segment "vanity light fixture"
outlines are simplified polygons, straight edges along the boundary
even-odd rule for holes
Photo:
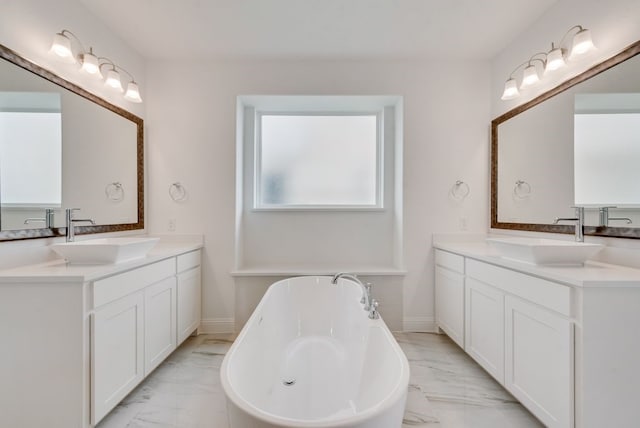
[[[583,54],[589,51],[595,47],[592,41],[590,30],[584,28],[578,25],[572,28],[569,32],[574,29],[578,29],[578,31],[573,38],[572,48],[571,52],[570,57]]]
[[[136,103],[141,103],[142,101],[139,90],[139,87],[134,78],[129,72],[106,57],[99,57],[99,60],[104,61],[100,64],[100,68],[103,66],[109,66],[112,68],[106,72],[105,85],[109,87],[117,90],[120,92],[125,92],[124,97],[126,100]],[[122,84],[118,70],[122,71],[130,77],[130,81],[128,82],[126,91],[123,89]]]
[[[544,74],[554,71],[563,67],[567,64],[567,59],[571,59],[590,51],[594,46],[591,37],[590,30],[586,29],[578,24],[567,31],[557,46],[553,42],[551,45],[551,50],[546,53],[542,52],[534,54],[529,60],[524,62],[514,69],[505,83],[504,89],[501,100],[509,100],[517,98],[520,94],[518,88],[517,79],[513,76],[521,67],[526,66],[523,70],[521,81],[519,88],[523,89],[535,84],[540,80],[540,76],[536,67],[532,61],[536,60],[541,62]],[[578,30],[573,36],[570,52],[563,47],[567,37],[575,31]],[[544,59],[535,57],[544,55]]]
[[[566,64],[562,48],[555,46],[553,42],[551,49],[547,55],[547,63],[545,69],[545,73],[556,70],[565,66]]]
[[[82,65],[81,69],[86,72],[90,74],[95,75],[93,74],[100,76],[100,66],[98,57],[94,55],[91,46],[89,52],[82,54]]]
[[[540,80],[535,64],[531,64],[531,60],[523,71],[523,75],[522,82],[520,88],[525,88],[534,84],[540,81]]]
[[[509,78],[505,83],[503,94],[501,98],[503,100],[508,100],[517,98],[520,94],[516,78],[514,77],[517,71],[524,67],[523,74],[519,88],[522,89],[533,85],[539,81],[540,79],[536,66],[536,62],[540,62],[543,69],[546,67],[546,61],[536,57],[542,55],[546,57],[546,53],[537,53],[528,60],[518,65],[511,73]]]
[[[120,78],[120,75],[114,67],[107,71],[105,81],[105,85],[120,92],[124,92]]]
[[[55,34],[50,50],[53,53],[57,55],[61,58],[70,62],[75,62],[75,58],[73,55],[71,48],[71,41],[65,33],[72,34],[68,30],[64,30],[59,33]]]
[[[139,87],[134,78],[129,72],[106,57],[100,57],[94,54],[92,47],[87,51],[77,36],[68,30],[65,29],[60,32],[55,34],[50,51],[55,54],[66,62],[75,63],[80,63],[82,71],[101,79],[103,78],[102,69],[103,66],[109,66],[105,76],[105,85],[120,92],[124,92],[124,98],[129,101],[136,103],[141,103],[142,99],[140,95]],[[120,76],[120,72],[127,74],[130,78],[126,91],[124,90]],[[79,47],[77,57],[74,53],[72,46],[72,40],[76,42]]]

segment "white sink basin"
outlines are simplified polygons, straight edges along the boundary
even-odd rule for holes
[[[54,251],[63,257],[71,264],[110,264],[144,258],[151,249],[158,242],[159,238],[149,238],[119,237],[117,238],[106,238],[55,244],[51,246]]]
[[[545,239],[518,237],[509,237],[505,238],[487,238],[487,242],[496,249],[502,257],[519,261],[540,265],[583,265],[586,260],[593,256],[603,248],[601,244],[596,244],[580,242]]]

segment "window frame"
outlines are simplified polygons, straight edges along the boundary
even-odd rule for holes
[[[254,134],[253,143],[254,147],[253,176],[253,205],[250,211],[329,211],[333,212],[344,211],[381,211],[385,210],[384,203],[384,131],[383,127],[384,121],[384,108],[377,110],[363,109],[343,110],[309,110],[305,109],[293,110],[282,110],[256,109],[254,115]],[[375,191],[376,199],[375,204],[261,204],[261,183],[262,173],[261,169],[262,159],[262,135],[261,128],[263,116],[376,116],[376,166]]]

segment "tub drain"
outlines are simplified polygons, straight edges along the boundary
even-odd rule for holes
[[[283,385],[288,386],[293,386],[296,382],[296,380],[294,379],[285,379],[282,381]]]

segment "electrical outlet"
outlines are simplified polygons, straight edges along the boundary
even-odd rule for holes
[[[172,232],[176,231],[176,219],[169,219],[168,224],[168,231],[170,232]]]
[[[459,229],[462,231],[466,231],[468,227],[467,226],[467,218],[465,217],[460,217],[459,220]]]

